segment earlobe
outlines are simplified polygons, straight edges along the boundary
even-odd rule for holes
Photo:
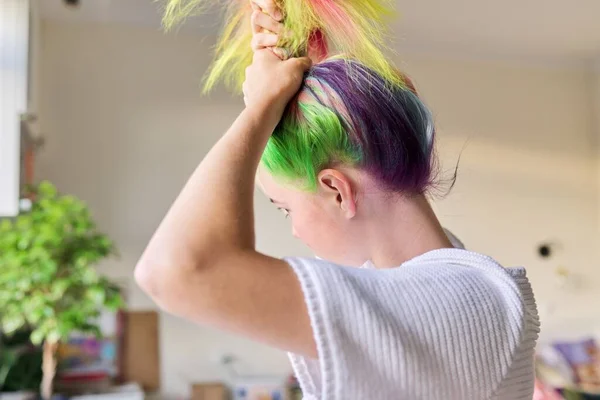
[[[353,195],[351,193],[351,195],[348,199],[348,200],[342,202],[342,210],[345,214],[346,218],[349,219],[353,218],[356,214],[356,202]]]
[[[319,184],[325,192],[333,196],[339,209],[343,214],[345,218],[350,219],[354,217],[356,213],[356,204],[352,182],[346,175],[339,171],[334,169],[328,169],[321,171],[318,177]]]

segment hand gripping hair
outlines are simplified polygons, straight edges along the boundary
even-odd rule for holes
[[[277,0],[278,4],[284,15],[283,23],[288,33],[278,46],[287,49],[292,56],[309,55],[317,63],[332,55],[342,55],[346,59],[356,60],[371,69],[390,82],[401,84],[400,78],[384,55],[385,49],[385,21],[394,14],[388,6],[390,0]],[[251,64],[252,58],[251,42],[252,38],[250,19],[252,8],[249,0],[166,0],[163,22],[165,28],[169,29],[181,22],[188,16],[201,14],[214,5],[226,4],[227,10],[226,25],[217,44],[214,62],[205,80],[205,91],[209,91],[222,79],[228,87],[240,91],[244,78],[245,68]]]

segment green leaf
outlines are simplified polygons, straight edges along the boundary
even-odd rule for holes
[[[114,294],[112,295],[107,297],[106,302],[105,300],[105,305],[109,310],[114,311],[124,308],[125,305],[122,296],[119,294]]]
[[[55,313],[53,308],[49,305],[45,305],[42,309],[43,315],[46,317],[54,317]]]
[[[32,229],[33,221],[31,216],[27,214],[21,214],[16,221],[15,227],[20,230]]]
[[[40,329],[35,329],[32,333],[30,337],[31,342],[35,345],[41,345],[45,338],[45,333],[44,331]]]
[[[51,342],[54,343],[55,343],[59,341],[63,338],[60,331],[58,330],[51,330],[46,336],[46,340]]]
[[[53,282],[52,286],[51,291],[54,297],[58,299],[59,298],[63,296],[71,284],[71,282],[67,279],[60,279]]]
[[[106,294],[104,289],[100,286],[95,286],[88,288],[86,294],[89,299],[96,304],[100,305],[104,303]]]
[[[89,285],[96,284],[98,281],[98,276],[96,272],[92,267],[86,269],[82,275],[81,279],[84,284]],[[82,259],[78,260],[79,264],[79,266],[83,266],[87,265],[81,260],[85,259],[86,263],[87,262],[87,258],[82,258]]]
[[[66,208],[67,209],[71,209],[75,206],[77,206],[79,202],[75,197],[70,195],[66,195],[65,197],[64,195],[60,201],[62,206]]]
[[[25,320],[22,315],[9,315],[2,318],[2,329],[6,335],[10,335],[14,333],[23,327],[24,327],[26,321]]]
[[[44,315],[43,311],[40,309],[33,309],[25,315],[25,316],[29,323],[35,325],[39,323],[43,317]]]
[[[0,232],[2,232],[2,233],[11,231],[13,229],[13,225],[10,219],[3,219],[1,220],[0,221]]]
[[[31,289],[32,283],[31,278],[26,276],[24,277],[23,277],[18,281],[16,283],[16,288],[21,291],[29,291],[27,290]]]
[[[26,234],[22,236],[21,236],[17,243],[17,248],[20,250],[26,250],[30,246],[32,238],[31,235]]]
[[[56,187],[49,182],[48,181],[44,181],[39,184],[39,185],[37,189],[37,193],[42,197],[50,198],[54,198],[57,194],[57,192]]]

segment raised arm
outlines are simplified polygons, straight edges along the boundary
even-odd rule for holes
[[[135,276],[139,285],[165,310],[197,322],[241,334],[280,348],[309,356],[316,356],[316,350],[309,319],[300,286],[291,268],[284,262],[258,253],[255,249],[253,199],[255,175],[263,151],[288,102],[300,87],[304,73],[310,66],[310,60],[306,58],[282,61],[268,49],[260,49],[255,54],[253,64],[246,72],[245,94],[246,108],[197,168],[159,227],[136,267]]]

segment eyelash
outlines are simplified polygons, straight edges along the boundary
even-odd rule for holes
[[[278,210],[282,211],[284,214],[286,219],[289,218],[290,214],[290,210],[282,208],[278,208]]]

